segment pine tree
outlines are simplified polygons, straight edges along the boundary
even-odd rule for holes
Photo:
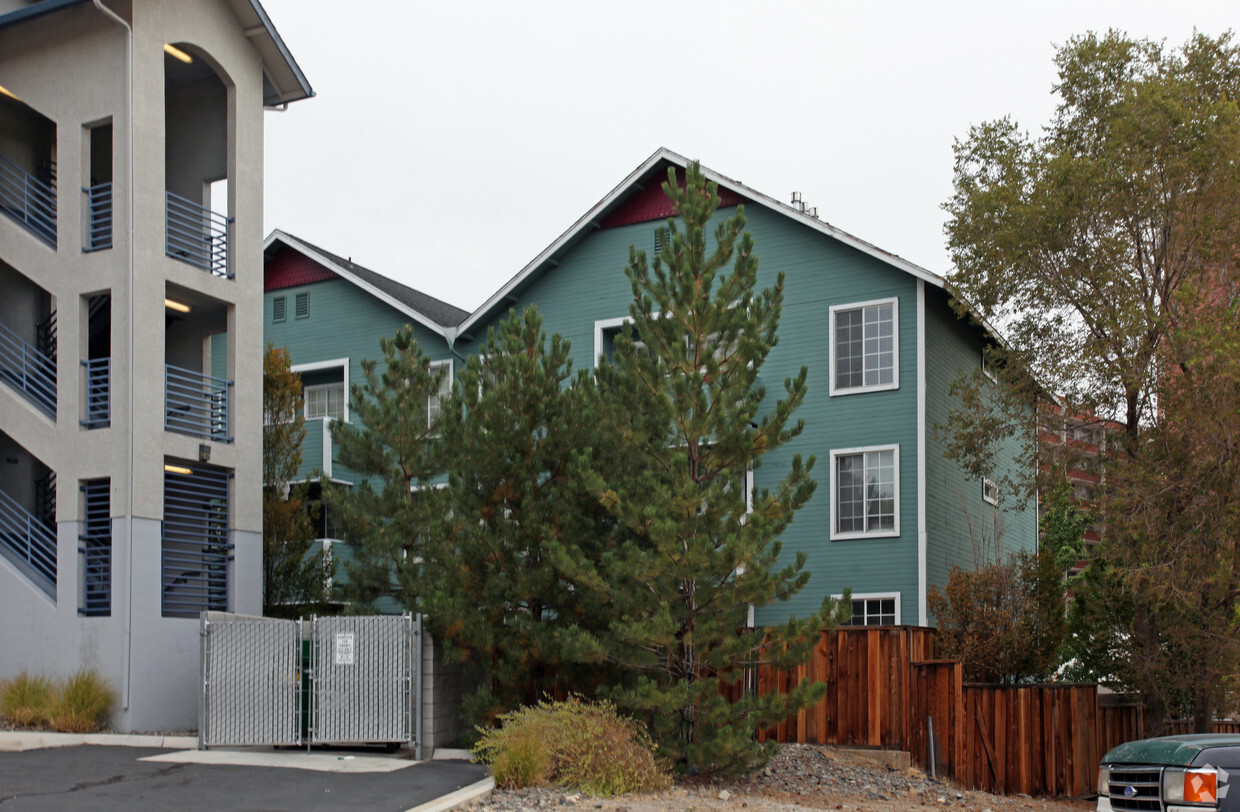
[[[263,407],[264,415],[263,460],[264,483],[263,502],[264,615],[295,615],[308,605],[316,605],[324,602],[326,586],[333,569],[321,552],[310,553],[314,532],[300,486],[292,484],[302,462],[301,447],[305,435],[301,379],[292,371],[288,351],[268,344],[263,359]]]
[[[338,462],[356,474],[359,481],[351,487],[324,481],[324,498],[347,533],[351,558],[345,565],[348,576],[347,595],[355,604],[370,604],[387,596],[416,611],[419,594],[423,548],[433,543],[422,531],[437,510],[436,479],[442,475],[443,465],[438,437],[440,418],[432,419],[427,403],[438,394],[444,369],[434,367],[415,339],[408,323],[391,338],[381,338],[382,368],[372,359],[362,360],[364,383],[351,386],[350,403],[351,424],[336,420],[331,427]]]
[[[613,617],[605,634],[579,636],[580,652],[621,666],[631,674],[611,690],[616,702],[647,721],[663,753],[688,770],[747,771],[767,754],[755,741],[754,732],[817,700],[825,686],[803,684],[786,695],[744,696],[733,705],[719,694],[720,681],[739,679],[742,666],[762,661],[783,664],[801,661],[823,625],[835,622],[834,605],[828,598],[815,616],[765,630],[746,634],[750,608],[788,599],[808,582],[803,553],[784,563],[777,538],[814,491],[812,461],[791,456],[785,478],[772,490],[748,488],[749,478],[765,457],[802,432],[791,416],[806,394],[806,369],[784,382],[784,397],[770,400],[757,378],[775,344],[783,294],[783,274],[772,288],[758,290],[758,265],[742,208],[716,224],[712,249],[705,238],[719,204],[718,188],[693,164],[682,189],[672,168],[663,187],[679,219],[660,230],[663,249],[649,266],[644,252],[631,248],[627,274],[633,290],[630,317],[611,360],[596,370],[607,418],[635,465],[628,471],[595,470],[592,482],[625,531],[613,549],[603,550],[592,572],[584,565],[574,578],[605,596]]]
[[[467,702],[467,717],[480,722],[559,690],[588,694],[602,676],[595,668],[568,660],[562,653],[561,635],[578,627],[598,629],[607,619],[606,608],[591,602],[592,592],[576,589],[558,562],[595,557],[616,522],[587,489],[585,470],[595,466],[599,426],[594,416],[591,380],[587,377],[570,386],[570,345],[558,335],[547,337],[535,307],[511,313],[464,367],[443,422],[443,442],[453,453],[434,549],[425,551],[427,578],[422,597],[432,628],[451,654],[486,667],[490,683]]]

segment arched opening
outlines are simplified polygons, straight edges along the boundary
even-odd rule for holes
[[[208,56],[197,47],[184,43],[165,45],[165,176],[167,203],[166,254],[199,267],[217,276],[233,277],[230,247],[233,216],[229,191],[229,86]]]

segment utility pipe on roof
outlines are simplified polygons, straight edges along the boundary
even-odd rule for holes
[[[124,655],[122,663],[122,710],[130,711],[132,660],[134,519],[134,345],[135,272],[134,265],[134,208],[133,85],[133,30],[124,19],[103,5],[101,0],[93,0],[93,5],[106,17],[122,26],[126,33],[126,64],[125,107],[127,115],[125,127],[128,178],[127,201],[128,206],[127,223],[127,269],[128,309],[127,314],[128,392],[126,438],[126,493],[127,553],[126,602],[124,618]]]

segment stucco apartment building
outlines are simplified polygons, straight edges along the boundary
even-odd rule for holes
[[[263,111],[314,95],[258,0],[0,0],[0,679],[24,668],[59,677],[84,666],[97,668],[118,690],[119,706],[112,723],[121,731],[196,727],[200,610],[261,613],[261,438]]]

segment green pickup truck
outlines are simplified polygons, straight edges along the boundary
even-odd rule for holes
[[[1240,785],[1240,734],[1202,734],[1164,737],[1129,742],[1113,748],[1103,757],[1098,776],[1098,812],[1199,812],[1204,809],[1240,812],[1240,788],[1229,796],[1231,775]]]

